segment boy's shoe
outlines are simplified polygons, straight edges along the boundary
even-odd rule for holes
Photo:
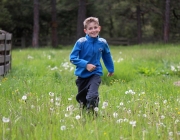
[[[92,112],[96,117],[97,115],[97,110],[96,112],[95,108],[98,108],[99,98],[95,99],[89,100],[87,102],[87,113],[88,113]]]

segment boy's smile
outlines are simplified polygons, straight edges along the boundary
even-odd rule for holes
[[[90,36],[91,37],[97,37],[98,36],[101,29],[101,28],[97,23],[93,22],[92,22],[88,24],[86,29],[84,29],[84,32]]]

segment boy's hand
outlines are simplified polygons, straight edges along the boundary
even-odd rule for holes
[[[107,72],[109,73],[107,75],[108,77],[113,76],[114,73]]]
[[[92,64],[87,64],[86,69],[91,72],[96,68],[96,66]]]

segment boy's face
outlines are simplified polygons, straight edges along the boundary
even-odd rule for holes
[[[97,23],[93,22],[92,22],[88,24],[86,29],[84,29],[84,32],[90,36],[91,37],[97,37],[98,36],[101,29],[101,28]]]

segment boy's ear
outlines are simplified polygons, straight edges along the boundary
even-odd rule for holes
[[[99,30],[101,31],[101,26],[99,26]]]
[[[85,28],[84,31],[86,35],[87,30]]]

